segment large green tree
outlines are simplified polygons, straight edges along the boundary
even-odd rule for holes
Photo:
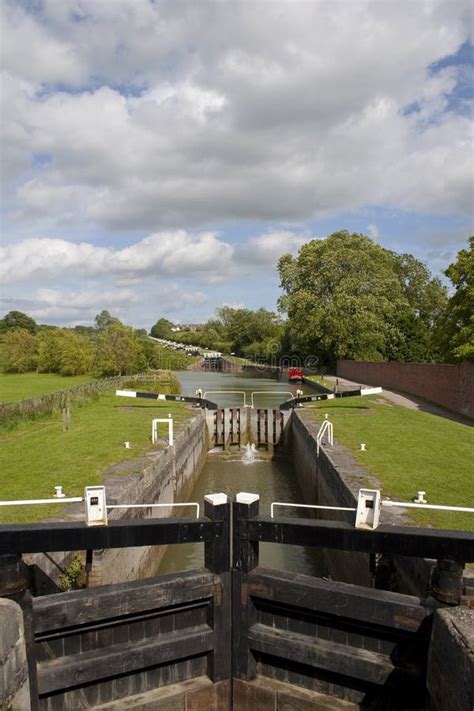
[[[468,239],[469,247],[458,252],[456,259],[444,272],[453,284],[454,292],[449,299],[444,312],[439,319],[436,330],[435,338],[444,359],[449,362],[457,362],[465,360],[474,361],[474,235]]]
[[[0,333],[6,332],[10,330],[24,329],[33,334],[36,333],[38,327],[34,319],[23,312],[17,311],[9,311],[0,322]]]
[[[119,323],[111,323],[106,330],[101,332],[97,338],[95,359],[94,364],[98,374],[107,376],[129,374],[139,371],[143,365],[143,352],[140,340],[132,328]]]
[[[0,360],[2,369],[6,372],[19,373],[31,372],[36,370],[38,357],[38,345],[35,336],[26,329],[19,328],[15,330],[9,330],[3,335],[0,352]]]
[[[297,257],[285,254],[279,261],[279,273],[284,293],[279,302],[280,308],[288,313],[289,342],[303,354],[316,356],[322,364],[331,365],[338,359],[381,360],[389,359],[410,360],[429,360],[427,330],[444,298],[444,292],[438,280],[433,280],[423,264],[409,255],[397,255],[383,248],[364,235],[340,231],[324,239],[312,240],[302,247]],[[417,347],[421,337],[422,347]]]
[[[105,331],[110,325],[115,324],[121,324],[120,320],[116,317],[112,316],[108,310],[103,310],[98,314],[97,314],[94,320],[96,329],[100,332]]]
[[[155,338],[166,339],[171,339],[173,336],[173,332],[170,330],[173,326],[172,322],[164,318],[160,318],[152,327],[150,331],[150,335]]]

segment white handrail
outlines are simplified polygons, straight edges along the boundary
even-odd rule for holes
[[[267,390],[265,391],[253,391],[251,394],[251,407],[253,410],[254,406],[254,395],[263,395],[261,394],[270,395],[290,395],[290,399],[294,399],[294,395],[292,392],[288,391],[271,391]]]
[[[63,497],[59,498],[55,497],[56,498],[43,499],[21,500],[0,501],[0,506],[32,505],[51,504],[74,503],[82,503],[85,499],[82,497]]]
[[[200,512],[200,507],[199,503],[195,502],[187,502],[185,503],[171,503],[149,504],[107,504],[106,507],[108,509],[112,509],[116,508],[120,509],[139,508],[162,508],[185,507],[196,507],[196,518],[199,518]]]
[[[316,438],[317,446],[317,456],[319,456],[319,452],[321,444],[325,434],[327,434],[328,442],[330,446],[333,446],[333,424],[329,420],[325,419],[322,424],[319,430]]]
[[[474,513],[474,508],[468,507],[460,507],[444,505],[437,505],[418,503],[406,502],[402,502],[387,500],[383,500],[381,503],[382,506],[389,507],[397,507],[410,508],[427,509],[447,511],[454,511],[461,512]]]
[[[173,424],[173,420],[170,415],[168,418],[156,418],[152,420],[152,443],[156,444],[158,437],[158,429],[157,425],[160,423],[168,423],[168,434],[169,446],[174,446],[174,439],[173,432],[174,434]]]
[[[345,511],[354,512],[358,509],[353,508],[333,506],[315,505],[297,504],[289,502],[272,502],[271,505],[271,518],[274,518],[274,509],[276,506],[285,507],[304,508],[315,509],[330,510]]]

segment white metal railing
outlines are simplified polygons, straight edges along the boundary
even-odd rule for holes
[[[220,394],[222,395],[233,394],[243,395],[243,402],[244,400],[243,406],[246,407],[248,406],[246,400],[246,392],[244,391],[226,390],[219,390],[215,391],[208,391],[204,392],[203,398],[206,399],[209,394],[213,395]]]
[[[292,392],[288,391],[272,391],[266,390],[268,391],[253,391],[251,394],[251,408],[254,408],[254,396],[257,395],[290,395],[290,399],[294,399],[294,395]]]
[[[380,506],[387,507],[398,507],[409,508],[426,509],[470,513],[474,513],[474,507],[463,507],[444,505],[437,505],[409,502],[400,502],[389,500],[383,500]]]
[[[107,510],[114,509],[130,509],[153,508],[163,508],[186,507],[194,507],[196,510],[196,518],[199,518],[200,512],[200,507],[199,503],[195,502],[187,502],[185,503],[174,503],[146,504],[107,504],[106,507]]]
[[[18,500],[0,501],[0,506],[4,507],[9,506],[34,505],[49,504],[80,503],[84,501],[84,497],[64,497],[60,498],[56,497],[54,498],[40,499]]]
[[[289,502],[272,502],[270,509],[271,518],[274,518],[274,513],[275,507],[285,507],[341,511],[356,512],[355,526],[363,528],[376,528],[378,525],[380,512],[383,507],[393,507],[419,509],[425,509],[466,513],[474,513],[474,507],[455,506],[421,503],[419,499],[419,495],[426,492],[418,492],[418,498],[414,502],[393,501],[389,499],[385,500],[381,500],[381,494],[380,490],[363,489],[359,489],[358,508],[348,507],[300,504]]]
[[[107,518],[106,511],[113,509],[141,509],[191,507],[196,510],[196,518],[200,517],[200,504],[197,502],[180,502],[158,503],[128,504],[106,504],[105,488],[102,486],[85,487],[84,496],[72,497],[67,497],[62,494],[62,487],[55,487],[57,494],[54,498],[34,499],[0,501],[0,507],[15,506],[24,506],[54,504],[60,504],[85,503],[85,519],[86,525],[107,525]]]
[[[322,424],[319,430],[316,438],[317,448],[317,456],[319,456],[320,447],[322,443],[323,439],[325,435],[327,436],[328,444],[333,447],[333,424],[327,419],[329,415],[325,415],[325,419]]]
[[[274,518],[274,511],[275,507],[284,507],[301,508],[312,509],[331,510],[344,511],[355,512],[357,509],[353,507],[345,507],[331,506],[317,505],[297,504],[289,502],[271,502],[271,518]]]

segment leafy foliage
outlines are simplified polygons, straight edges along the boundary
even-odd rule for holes
[[[150,331],[150,335],[155,338],[170,339],[173,337],[173,333],[171,329],[173,325],[170,321],[164,318],[160,318],[152,327]]]
[[[444,359],[449,362],[456,362],[466,360],[474,361],[474,236],[470,236],[469,241],[469,249],[463,249],[457,255],[456,261],[449,266],[444,272],[452,282],[455,290],[439,320],[435,338]]]
[[[106,329],[101,332],[97,340],[97,347],[95,357],[94,366],[97,372],[102,375],[121,375],[127,373],[139,372],[144,366],[139,338],[135,334],[132,328],[118,323],[111,323]]]
[[[36,370],[38,358],[38,347],[37,340],[31,332],[23,328],[19,328],[14,330],[10,330],[5,333],[2,340],[1,360],[2,370],[8,373],[23,373]]]
[[[11,311],[6,314],[4,318],[0,320],[0,334],[10,330],[23,329],[33,334],[37,331],[38,327],[33,318],[19,311]]]
[[[280,351],[280,344],[284,331],[283,323],[276,314],[263,308],[253,310],[222,305],[216,309],[215,317],[207,322],[201,330],[196,332],[186,331],[179,331],[179,340],[184,343],[190,344],[226,353],[235,353],[244,357],[262,360],[267,360]]]
[[[438,279],[433,279],[425,266],[410,255],[397,255],[379,246],[366,236],[340,231],[322,240],[313,240],[303,246],[296,258],[285,254],[279,261],[280,280],[284,293],[279,302],[280,308],[288,313],[288,340],[302,353],[316,355],[321,363],[332,365],[336,359],[379,360],[429,360],[432,356],[429,346],[430,328],[445,303],[445,291]]]

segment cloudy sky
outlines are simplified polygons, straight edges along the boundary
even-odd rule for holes
[[[20,309],[42,322],[62,324],[90,323],[103,307],[137,327],[149,327],[162,315],[179,322],[205,320],[219,303],[274,308],[279,291],[275,263],[282,252],[296,252],[305,241],[343,228],[367,234],[389,249],[411,252],[426,261],[435,273],[446,267],[472,231],[472,46],[473,6],[469,0],[229,0],[2,0],[2,185],[1,312]]]

